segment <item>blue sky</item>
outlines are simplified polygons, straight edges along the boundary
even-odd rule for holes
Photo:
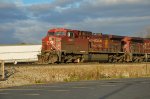
[[[29,43],[40,44],[41,42],[42,37],[45,36],[48,29],[59,27],[82,30],[91,31],[97,33],[111,34],[115,35],[138,36],[143,37],[149,35],[150,35],[150,0],[0,0],[0,44],[4,44],[25,43]]]

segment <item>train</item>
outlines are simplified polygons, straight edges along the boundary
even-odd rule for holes
[[[85,31],[77,30],[62,28],[53,28],[49,30],[48,30],[47,34],[42,40],[42,45],[41,52],[38,56],[38,62],[42,64],[46,64],[63,63],[69,63],[71,62],[76,63],[93,61],[97,61],[99,62],[103,60],[110,63],[123,62],[140,62],[149,61],[150,59],[150,38],[133,37],[125,36],[113,35],[109,34],[97,33],[93,33],[90,31]]]

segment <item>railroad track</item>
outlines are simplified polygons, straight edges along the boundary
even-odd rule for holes
[[[67,63],[63,63],[57,64],[58,63],[52,64],[42,64],[28,63],[20,63],[15,65],[13,64],[7,64],[5,65],[9,67],[10,66],[20,67],[21,65],[21,67],[28,66],[41,66],[39,67],[44,66],[84,66],[88,65],[86,66],[93,65],[107,65],[105,66],[110,65],[140,65],[138,64],[145,65],[143,64],[147,65],[145,64],[150,65],[150,62],[146,62],[136,63],[103,63],[93,62],[89,62],[87,63],[69,63],[65,64]]]

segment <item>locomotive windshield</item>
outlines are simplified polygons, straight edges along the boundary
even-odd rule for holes
[[[48,32],[48,36],[64,36],[66,34],[64,32],[60,31],[56,32]]]
[[[55,35],[58,36],[64,36],[66,34],[64,32],[58,31],[60,32],[55,32]]]
[[[54,32],[48,32],[48,36],[53,36],[54,34]]]

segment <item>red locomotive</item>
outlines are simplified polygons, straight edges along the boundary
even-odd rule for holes
[[[59,62],[63,63],[72,62],[94,61],[97,61],[106,60],[109,62],[141,62],[146,60],[150,58],[150,39],[141,38],[135,37],[128,37],[124,36],[110,35],[99,33],[93,33],[89,31],[85,31],[75,30],[61,28],[57,28],[55,29],[50,29],[47,34],[42,40],[42,48],[41,53],[38,57],[40,63],[54,63]]]

